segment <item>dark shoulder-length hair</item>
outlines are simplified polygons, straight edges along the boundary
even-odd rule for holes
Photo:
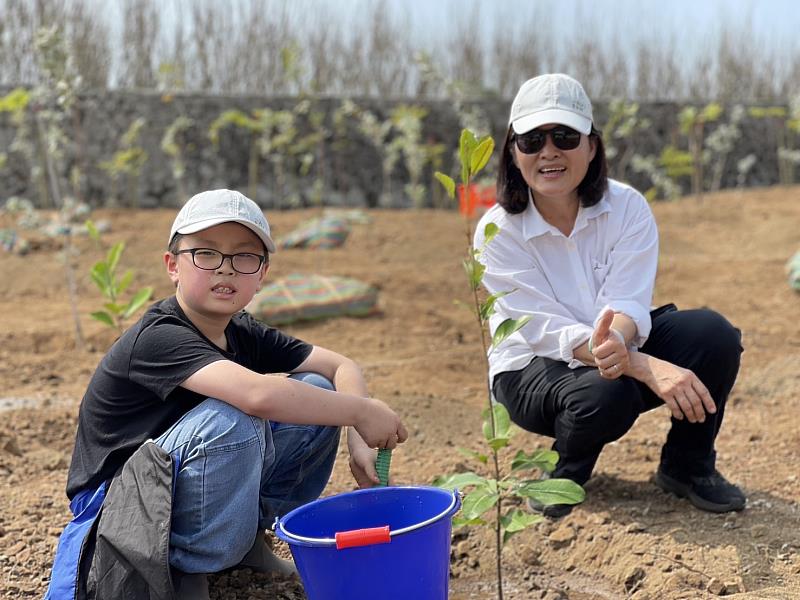
[[[503,144],[497,180],[497,201],[508,213],[515,214],[523,212],[529,204],[528,186],[514,162],[512,153],[515,142],[515,133],[510,125]],[[596,145],[596,153],[589,165],[585,176],[577,188],[582,207],[589,207],[598,203],[608,188],[607,162],[601,132],[593,127],[589,135],[594,138]]]

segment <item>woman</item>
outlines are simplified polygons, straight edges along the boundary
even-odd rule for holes
[[[744,509],[745,495],[716,471],[714,442],[723,419],[726,400],[737,376],[742,348],[740,333],[724,317],[708,309],[678,311],[673,304],[650,311],[657,265],[658,231],[645,197],[630,187],[609,178],[601,133],[594,127],[591,102],[578,82],[564,74],[547,74],[525,81],[514,100],[498,174],[498,204],[483,216],[474,239],[486,269],[482,282],[490,293],[514,291],[498,300],[490,324],[492,331],[505,319],[531,315],[531,321],[489,354],[491,386],[496,400],[505,405],[515,423],[530,431],[555,438],[559,459],[552,477],[568,478],[582,485],[589,479],[603,446],[625,435],[640,414],[665,403],[672,414],[672,425],[662,450],[655,482],[663,489],[686,498],[702,511],[725,512]],[[571,505],[535,507],[553,518],[569,513]],[[500,233],[486,245],[483,230],[490,221],[499,226]]]

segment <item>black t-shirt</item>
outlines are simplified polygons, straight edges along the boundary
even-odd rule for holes
[[[229,351],[223,351],[204,336],[186,316],[174,296],[152,305],[138,322],[127,330],[102,359],[90,382],[80,407],[76,440],[67,482],[67,494],[70,499],[84,488],[95,488],[114,474],[144,441],[158,437],[187,412],[206,398],[179,386],[191,375],[212,362],[228,359],[258,373],[286,373],[298,367],[310,354],[312,346],[261,323],[244,311],[234,315],[225,331]]]

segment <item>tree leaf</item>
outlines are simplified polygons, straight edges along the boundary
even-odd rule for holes
[[[479,518],[467,519],[461,516],[453,516],[452,523],[453,527],[468,526],[476,526],[485,525],[488,523],[484,520]]]
[[[462,129],[459,146],[459,157],[461,165],[462,182],[466,189],[470,176],[470,168],[472,152],[477,145],[477,141],[473,132],[466,128]]]
[[[120,304],[111,302],[103,304],[105,308],[111,315],[119,315],[125,310],[125,305]]]
[[[530,321],[531,317],[530,315],[526,315],[518,319],[507,319],[498,326],[493,336],[491,345],[493,350],[503,341],[521,328]]]
[[[516,494],[526,498],[532,498],[544,505],[561,504],[577,504],[581,502],[585,499],[585,492],[581,486],[571,480],[565,479],[546,479],[548,480],[530,481],[525,483],[517,489]]]
[[[543,520],[543,515],[525,512],[517,508],[513,508],[505,515],[501,516],[500,521],[501,528],[503,532],[503,544],[505,544],[513,535],[526,529],[530,526]]]
[[[468,257],[463,262],[464,268],[467,275],[472,291],[477,290],[480,286],[485,269],[485,266],[473,257]]]
[[[117,285],[117,293],[122,294],[129,286],[133,279],[133,274],[132,270],[128,270],[122,277],[119,281]]]
[[[462,516],[466,519],[473,519],[481,516],[488,510],[496,505],[499,500],[499,495],[496,489],[492,490],[490,485],[483,485],[476,488],[465,497],[462,504]],[[486,484],[491,483],[487,480]]]
[[[434,173],[435,178],[440,182],[445,189],[448,195],[451,199],[455,199],[455,182],[452,178],[445,174],[438,171]]]
[[[479,315],[482,323],[485,323],[495,312],[495,304],[497,300],[517,290],[516,289],[507,291],[498,292],[487,297],[485,301],[480,304]]]
[[[500,231],[499,226],[492,222],[490,222],[485,226],[484,231],[484,238],[483,247],[485,248],[494,238]]]
[[[482,414],[484,419],[483,426],[483,434],[489,446],[496,452],[509,445],[511,436],[511,424],[509,415],[505,407],[498,403],[493,403],[492,408],[495,420],[495,430],[493,434],[492,429],[492,422],[489,416],[489,410],[485,408]]]
[[[466,487],[480,485],[486,482],[485,478],[473,472],[464,472],[435,478],[432,485],[445,489],[462,489]]]
[[[85,221],[85,226],[91,239],[99,243],[100,241],[100,235],[98,230],[92,220],[89,219]]]
[[[550,473],[554,470],[559,457],[557,452],[553,450],[540,449],[528,454],[521,450],[517,452],[511,463],[511,471],[514,472],[522,470],[538,469],[543,472]]]
[[[148,286],[136,293],[129,303],[123,314],[123,318],[128,318],[140,308],[143,304],[149,300],[153,292],[153,288]]]
[[[494,141],[490,136],[486,136],[479,141],[473,150],[470,157],[470,175],[474,176],[484,168],[488,162],[494,149]]]
[[[90,276],[94,282],[106,298],[107,297],[111,297],[110,290],[110,283],[107,263],[104,261],[98,261],[92,268],[90,272]]]
[[[108,271],[112,276],[116,269],[120,258],[125,246],[124,242],[116,242],[109,251],[107,257],[106,262],[108,266]]]
[[[460,447],[456,450],[464,456],[468,458],[476,460],[486,465],[488,461],[488,456],[473,450]]]
[[[111,315],[104,311],[95,311],[90,314],[91,317],[111,327],[116,328],[116,325]]]
[[[508,412],[505,406],[497,402],[492,402],[492,410],[494,417],[495,428],[492,432],[492,424],[488,408],[482,411],[483,423],[483,433],[486,440],[488,441],[494,438],[510,438],[511,420]]]
[[[488,445],[492,448],[492,450],[496,452],[508,446],[510,442],[510,439],[506,437],[498,437],[487,441]]]

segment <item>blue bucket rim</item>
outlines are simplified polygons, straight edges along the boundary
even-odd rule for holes
[[[390,537],[409,533],[440,520],[452,512],[455,513],[460,503],[460,494],[457,488],[450,490],[428,486],[392,486],[388,487],[379,487],[363,489],[347,492],[347,494],[355,494],[373,492],[381,490],[400,489],[429,491],[434,490],[446,493],[450,492],[452,499],[450,505],[440,513],[422,522],[389,532]],[[297,535],[286,530],[283,522],[308,505],[304,505],[291,511],[282,517],[276,517],[273,528],[285,537],[287,542],[295,541],[316,546],[336,546],[336,538],[315,538]],[[314,502],[324,501],[329,498],[335,498],[335,495],[319,499]]]

